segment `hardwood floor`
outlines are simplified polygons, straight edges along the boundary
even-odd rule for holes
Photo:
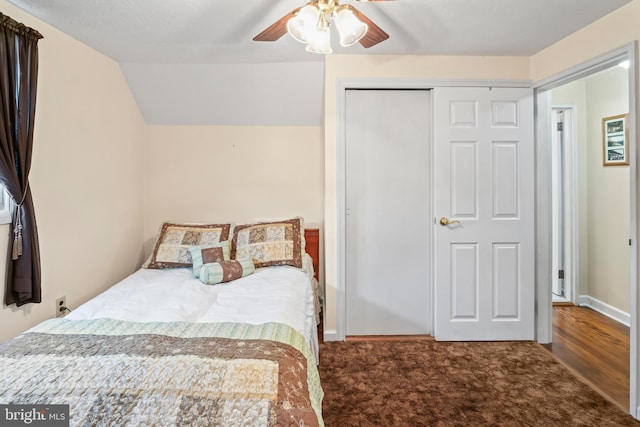
[[[629,408],[629,328],[589,308],[563,305],[553,305],[553,344],[544,345],[557,359],[608,399],[628,412]]]

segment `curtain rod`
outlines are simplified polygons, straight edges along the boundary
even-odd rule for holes
[[[0,14],[0,26],[8,29],[20,35],[37,39],[42,39],[43,37],[41,33],[36,30],[26,26],[23,24],[16,21],[10,17],[1,13]]]

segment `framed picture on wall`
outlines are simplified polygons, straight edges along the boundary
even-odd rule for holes
[[[603,132],[603,166],[610,166],[629,165],[628,152],[627,114],[620,115],[602,118]]]

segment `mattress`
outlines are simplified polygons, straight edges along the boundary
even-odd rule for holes
[[[282,323],[301,333],[318,361],[318,340],[316,322],[316,298],[314,273],[311,257],[305,253],[305,269],[283,266],[259,268],[251,275],[226,283],[211,286],[194,279],[190,268],[156,270],[152,269],[141,269],[69,313],[65,318],[69,320],[90,320],[104,318],[134,322],[245,323],[255,325],[270,323]]]

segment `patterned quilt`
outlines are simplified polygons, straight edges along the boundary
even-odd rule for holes
[[[81,321],[52,319],[21,335],[0,345],[0,404],[70,404],[70,425],[87,426],[111,425],[182,426],[323,426],[321,414],[322,391],[316,366],[303,337],[290,327],[280,324],[250,325],[244,324],[136,323],[104,319]]]

